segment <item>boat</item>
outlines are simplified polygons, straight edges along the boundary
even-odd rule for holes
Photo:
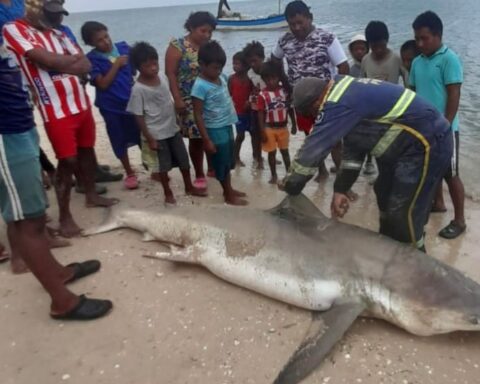
[[[279,29],[289,27],[285,17],[281,12],[281,0],[279,2],[279,7],[278,14],[274,14],[266,17],[254,17],[246,15],[243,15],[237,12],[232,12],[227,0],[220,0],[219,5],[217,19],[217,29],[222,30],[256,30]]]

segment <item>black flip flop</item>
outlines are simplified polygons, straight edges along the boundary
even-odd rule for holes
[[[457,223],[455,221],[451,221],[448,225],[439,232],[439,236],[446,239],[454,239],[461,235],[461,234],[465,232],[466,228],[466,226],[461,226]]]
[[[66,266],[72,268],[74,272],[73,276],[64,283],[68,284],[95,273],[98,272],[101,267],[100,261],[96,260],[91,260],[80,263],[73,263]]]
[[[56,320],[72,320],[85,321],[97,319],[106,315],[113,308],[113,304],[110,300],[89,299],[84,295],[79,296],[79,302],[75,308],[64,314],[50,314],[51,317]]]
[[[4,263],[10,260],[10,255],[6,252],[2,252],[4,253],[0,254],[0,264]]]

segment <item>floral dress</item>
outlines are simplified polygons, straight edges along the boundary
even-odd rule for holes
[[[174,39],[169,43],[181,52],[182,56],[179,62],[178,73],[177,77],[179,85],[181,97],[185,103],[187,111],[185,114],[178,116],[183,136],[192,139],[202,138],[196,125],[194,115],[191,95],[191,91],[194,83],[199,74],[198,52],[186,38],[180,38],[178,39]]]

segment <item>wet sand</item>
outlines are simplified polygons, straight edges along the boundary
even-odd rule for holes
[[[30,275],[12,276],[7,265],[0,265],[0,379],[2,384],[65,383],[126,384],[191,383],[270,384],[302,339],[310,324],[310,313],[269,299],[220,280],[201,268],[175,265],[141,257],[159,250],[160,244],[142,242],[139,234],[126,229],[96,237],[73,239],[73,247],[53,251],[63,263],[98,258],[103,262],[102,271],[71,286],[75,293],[113,299],[115,310],[105,319],[85,324],[55,322],[48,317],[49,300],[37,282]],[[360,318],[321,366],[304,383],[316,383],[475,384],[480,382],[480,333],[462,333],[426,338],[415,337],[385,322]],[[468,233],[456,241],[442,241],[434,234],[451,219],[452,207],[447,214],[434,214],[428,226],[427,246],[431,255],[456,267],[480,283],[480,254],[478,250],[480,204],[467,201]],[[248,139],[244,144],[243,157],[248,166],[234,172],[233,185],[248,192],[251,207],[269,208],[280,202],[284,195],[268,183],[269,171],[252,171]],[[163,194],[159,184],[152,182],[140,166],[140,154],[136,149],[131,156],[141,177],[141,188],[136,191],[124,191],[121,183],[109,184],[110,196],[118,197],[136,208],[149,208],[163,204]],[[377,230],[377,212],[373,191],[366,178],[362,177],[354,188],[361,198],[351,208],[345,221]],[[221,193],[216,181],[209,180],[210,197],[206,199],[184,197],[178,171],[172,171],[171,178],[179,204],[222,204]],[[73,193],[73,213],[84,229],[98,224],[104,215],[102,209],[84,209],[82,196]],[[325,213],[329,212],[333,175],[328,181],[319,185],[311,181],[305,192]],[[103,125],[99,124],[97,152],[100,161],[120,169],[111,152]],[[48,214],[57,219],[54,193],[48,192],[52,206]],[[302,141],[302,136],[297,135],[292,142],[292,156]],[[41,132],[43,146],[51,154],[45,135]],[[5,231],[2,227],[0,239],[5,242]],[[284,175],[283,166],[279,166],[279,175]]]

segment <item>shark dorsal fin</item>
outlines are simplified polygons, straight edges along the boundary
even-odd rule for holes
[[[329,220],[304,194],[300,194],[296,196],[288,196],[277,206],[268,211],[271,214],[286,219],[297,222],[307,221],[310,222],[321,222]]]

